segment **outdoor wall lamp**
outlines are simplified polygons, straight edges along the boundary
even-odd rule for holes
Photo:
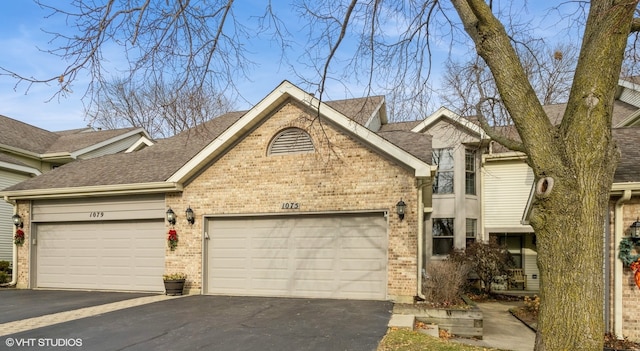
[[[186,218],[188,222],[192,225],[194,224],[195,220],[194,213],[190,206],[186,209],[185,214],[186,212]]]
[[[168,222],[172,225],[175,225],[176,221],[176,216],[174,212],[173,212],[171,208],[169,208],[166,213],[166,218]]]
[[[631,237],[636,238],[640,238],[640,219],[637,219],[630,227],[630,231]]]
[[[401,199],[396,205],[396,211],[400,220],[402,221],[404,219],[406,207],[406,203]]]
[[[23,228],[23,222],[21,216],[17,214],[16,214],[12,216],[12,220],[14,224],[16,227]]]

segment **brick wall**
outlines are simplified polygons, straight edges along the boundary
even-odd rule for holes
[[[18,248],[18,267],[14,267],[13,275],[17,272],[18,275],[16,283],[16,288],[29,288],[29,277],[30,273],[29,268],[29,243],[31,239],[30,210],[30,202],[26,201],[18,201],[17,212],[22,218],[24,226],[23,230],[25,234],[25,241],[23,245]]]
[[[178,221],[176,228],[180,236],[180,243],[176,251],[167,251],[166,271],[185,271],[189,276],[187,288],[196,291],[202,289],[202,251],[203,215],[288,213],[292,210],[282,210],[281,204],[285,202],[298,202],[300,206],[299,212],[316,212],[386,210],[390,212],[388,234],[388,294],[391,299],[408,299],[416,294],[417,276],[417,198],[413,171],[385,158],[328,123],[307,112],[303,105],[295,102],[287,102],[274,111],[272,115],[237,144],[189,183],[181,194],[171,194],[166,197],[167,205],[175,209],[186,209],[189,205],[197,215],[197,222],[192,227],[184,221]],[[312,139],[317,152],[303,154],[268,156],[267,151],[270,142],[277,133],[288,127],[298,127],[307,131]],[[407,216],[400,222],[395,212],[395,205],[402,198],[407,204]]]
[[[633,273],[628,267],[623,268],[622,287],[622,303],[623,335],[632,340],[640,341],[640,288],[636,286]],[[629,235],[628,231],[631,224],[637,219],[640,214],[640,197],[635,197],[625,204],[623,211],[623,227],[625,231],[625,236]],[[634,254],[640,254],[637,250]]]

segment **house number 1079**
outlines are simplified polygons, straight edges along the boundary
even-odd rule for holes
[[[282,209],[299,209],[299,203],[295,202],[284,202],[286,203],[282,203]]]

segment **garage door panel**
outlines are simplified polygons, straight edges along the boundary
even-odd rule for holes
[[[251,217],[245,218],[211,219],[208,224],[210,239],[207,244],[207,266],[206,287],[208,293],[240,295],[375,299],[386,299],[387,225],[383,214],[362,214],[358,215],[270,217]],[[234,280],[233,276],[245,278]]]
[[[42,288],[89,289],[112,290],[150,291],[164,291],[161,277],[164,272],[164,224],[160,221],[130,222],[114,222],[93,222],[58,224],[40,224],[37,229],[36,286]]]

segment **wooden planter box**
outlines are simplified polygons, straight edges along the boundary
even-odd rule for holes
[[[182,295],[185,282],[185,279],[180,279],[178,280],[164,280],[165,294],[171,296]]]
[[[395,304],[393,313],[400,314],[414,315],[416,320],[431,324],[437,324],[440,329],[444,329],[457,336],[466,337],[470,337],[478,339],[482,339],[483,333],[483,315],[481,310],[476,306],[472,304],[467,304],[468,308],[433,308],[424,304],[417,303],[413,304]]]

